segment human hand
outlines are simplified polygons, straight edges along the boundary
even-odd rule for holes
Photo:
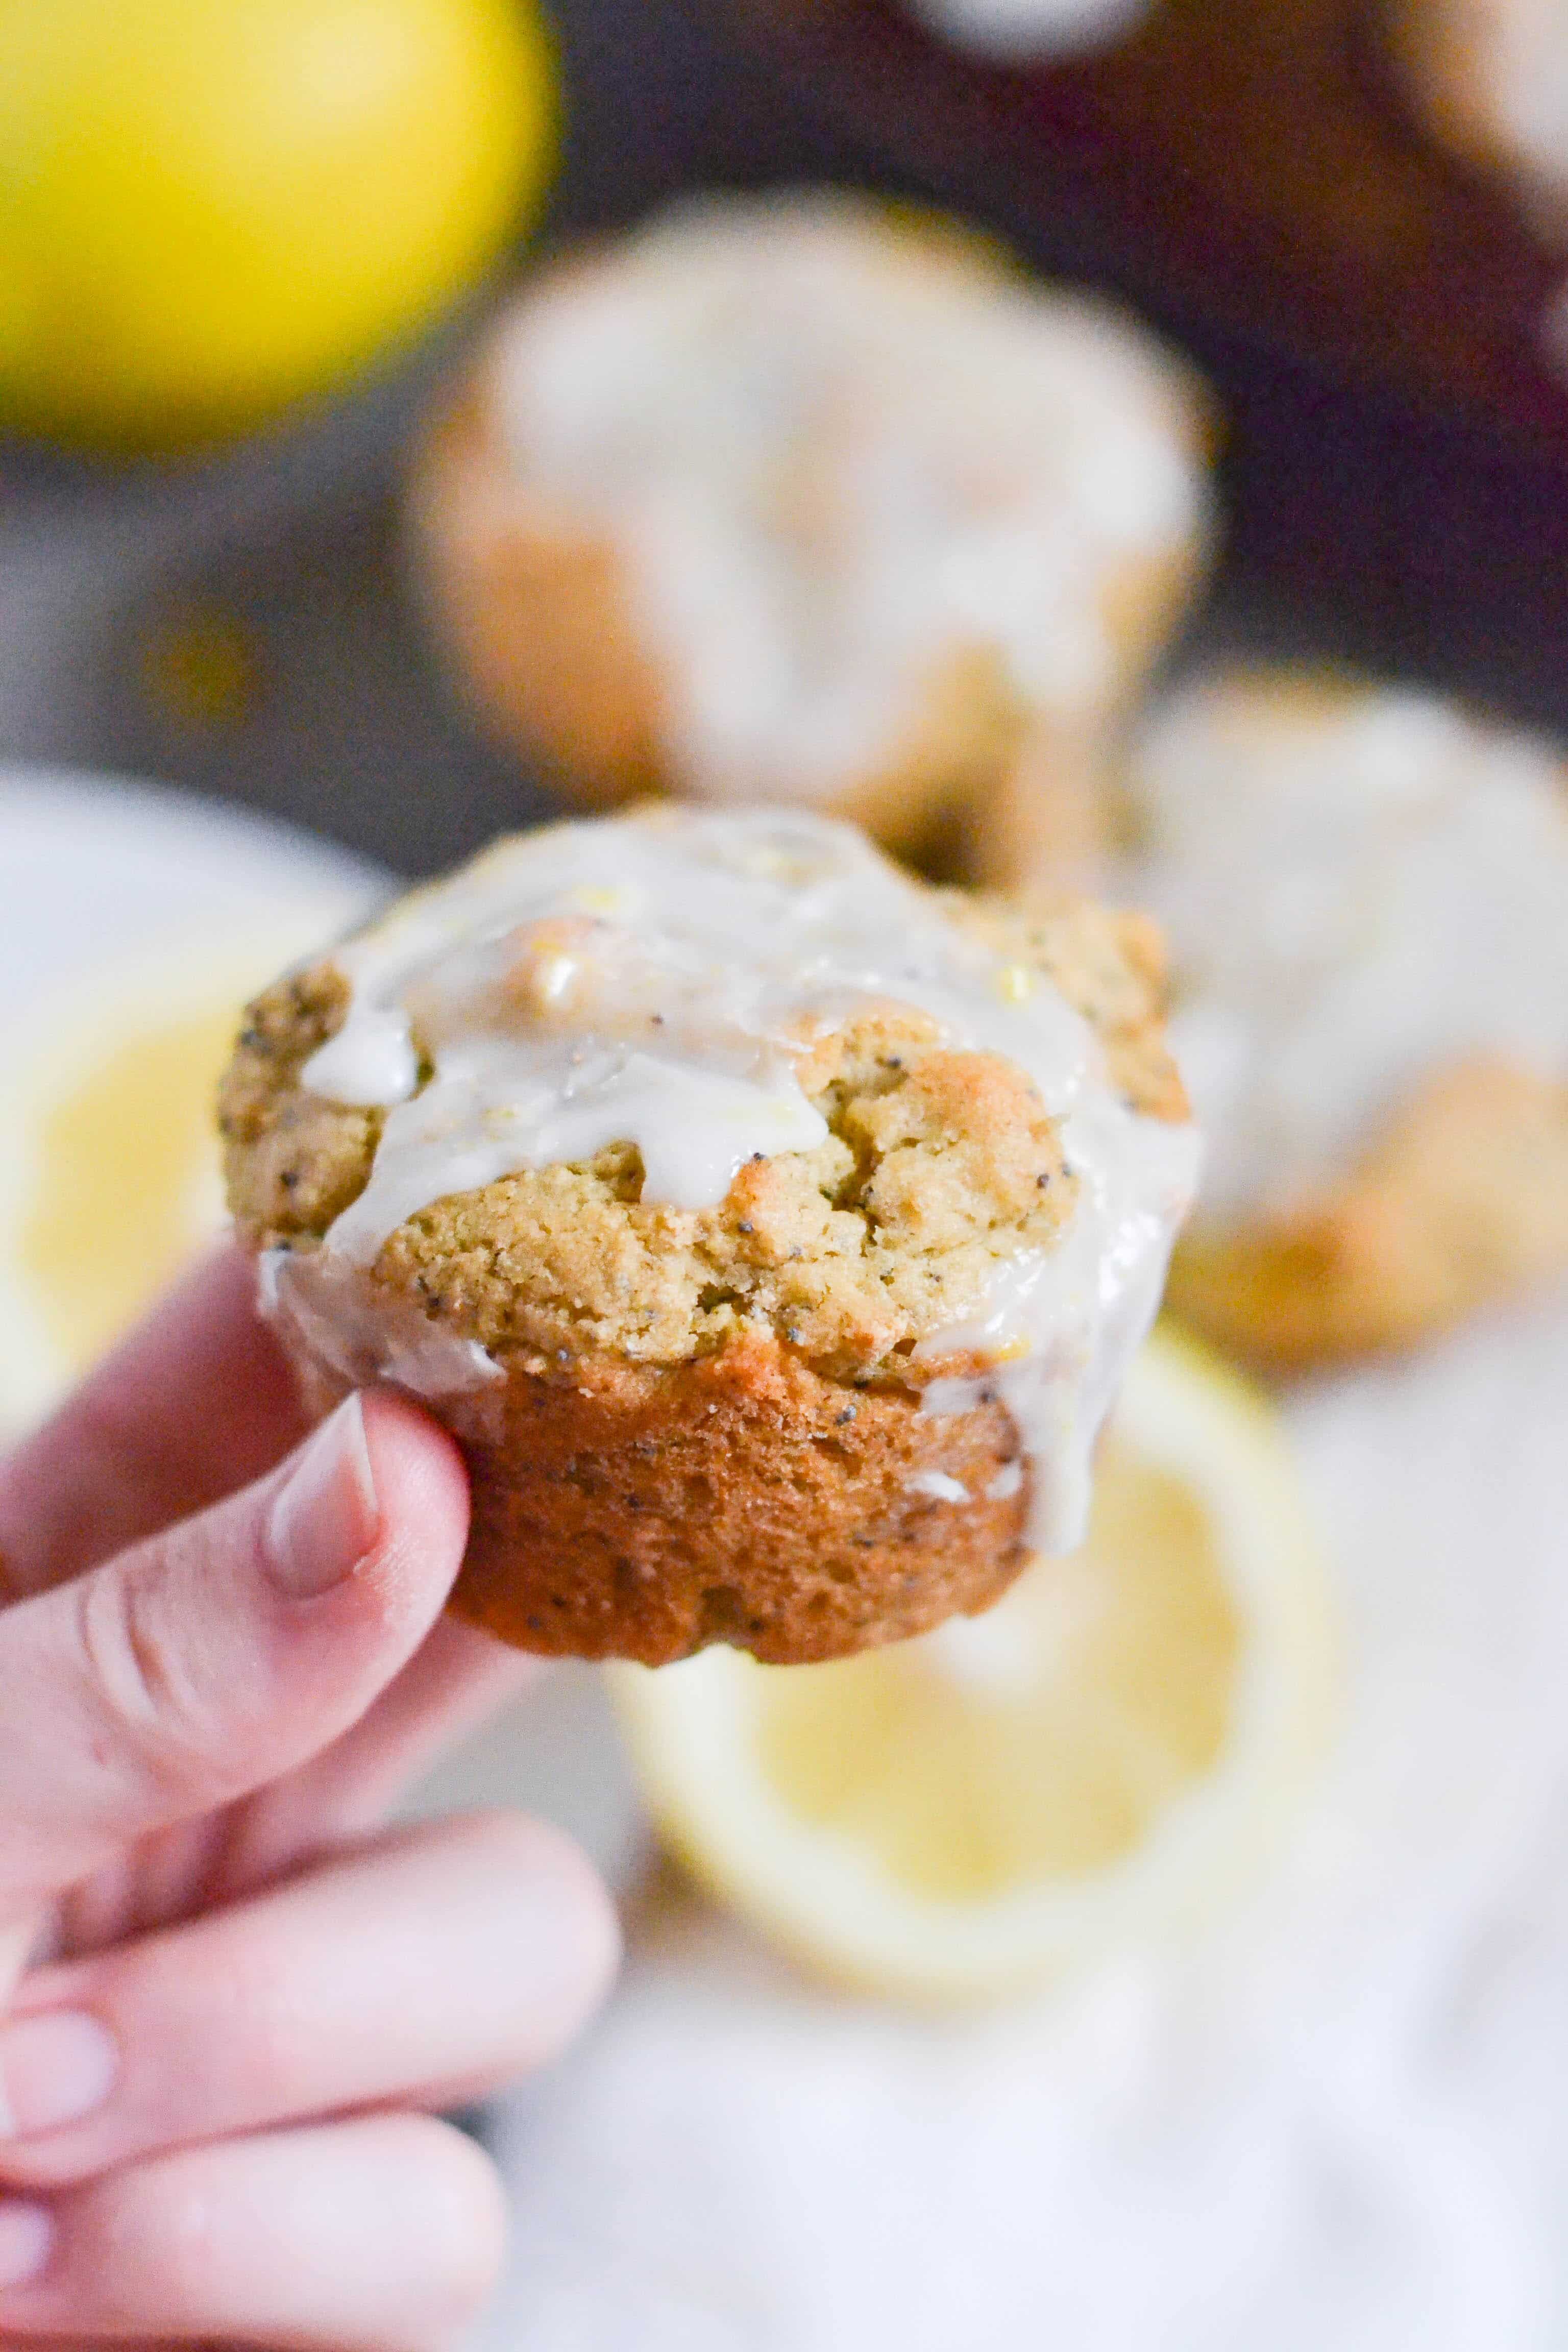
[[[448,2342],[493,2283],[502,2238],[500,2187],[480,2151],[428,2111],[469,2097],[555,2053],[606,1989],[617,1951],[613,1910],[582,1856],[554,1831],[500,1813],[392,1831],[377,1827],[400,1788],[443,1743],[538,1668],[440,1614],[467,1538],[467,1480],[453,1442],[409,1402],[383,1392],[351,1401],[306,1442],[285,1364],[251,1310],[251,1275],[235,1252],[205,1266],[0,1471],[0,2342],[227,2342],[349,2352],[423,2352]]]

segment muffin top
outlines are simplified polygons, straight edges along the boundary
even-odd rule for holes
[[[1149,335],[1100,303],[1037,288],[980,238],[845,194],[689,203],[626,239],[533,281],[500,325],[483,373],[484,403],[543,528],[584,533],[616,549],[640,639],[658,665],[670,767],[702,798],[826,801],[866,772],[898,761],[937,667],[956,655],[994,662],[1022,710],[1071,716],[1098,711],[1122,682],[1116,607],[1129,568],[1184,562],[1206,518],[1203,406],[1189,373]]]
[[[1221,676],[1191,688],[1154,719],[1130,766],[1131,845],[1126,888],[1164,924],[1173,971],[1172,1036],[1205,1131],[1204,1211],[1216,1215],[1279,1206],[1349,1174],[1389,1118],[1428,1080],[1468,1061],[1502,1063],[1559,1084],[1568,1080],[1568,770],[1550,744],[1477,719],[1430,694],[1351,683],[1326,673],[1257,671]]]
[[[1157,1296],[1170,1240],[1191,1189],[1196,1147],[1159,1028],[1159,954],[1147,925],[1083,906],[1018,908],[936,892],[903,876],[847,826],[797,814],[659,809],[507,839],[448,880],[416,893],[326,961],[279,983],[252,1007],[222,1095],[231,1196],[242,1230],[269,1255],[269,1280],[310,1278],[324,1318],[394,1298],[491,1362],[556,1373],[590,1354],[674,1365],[742,1334],[772,1336],[832,1379],[917,1386],[996,1363],[1019,1394],[1018,1423],[1072,1425],[1083,1452]],[[1082,1499],[1061,1476],[1046,1484],[1071,1518]]]

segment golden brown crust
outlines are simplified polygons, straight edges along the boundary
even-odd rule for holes
[[[1012,757],[996,765],[967,808],[963,853],[955,870],[984,887],[1005,893],[1094,890],[1102,883],[1121,840],[1121,772],[1125,755],[1123,736],[1174,625],[1200,586],[1211,550],[1199,535],[1188,545],[1161,556],[1130,560],[1102,584],[1102,611],[1107,633],[1119,652],[1116,687],[1101,707],[1074,721],[1037,713],[1019,728]],[[1190,411],[1185,434],[1200,447],[1210,437]]]
[[[1189,1101],[1167,1043],[1164,1022],[1169,992],[1163,937],[1157,923],[1138,910],[1109,908],[1089,900],[1035,891],[1011,904],[985,896],[950,900],[956,919],[981,930],[998,949],[1016,938],[1026,961],[1049,977],[1099,1034],[1111,1078],[1131,1108],[1148,1117],[1176,1123],[1191,1117]]]
[[[963,878],[974,870],[975,809],[983,806],[1019,754],[1030,729],[1029,715],[994,647],[956,642],[929,668],[897,743],[880,767],[847,783],[826,805],[826,811],[858,823],[884,847],[926,873]]]
[[[242,1232],[255,1247],[319,1237],[363,1189],[380,1135],[380,1114],[330,1103],[300,1085],[301,1066],[341,1026],[349,1006],[349,986],[336,968],[327,961],[275,983],[250,1004],[220,1090],[218,1113],[231,1204]]]
[[[1035,724],[1022,739],[1016,756],[968,813],[963,846],[956,868],[984,887],[1008,893],[1092,888],[1108,869],[1115,843],[1115,728],[1099,714],[1091,722],[1073,727]]]
[[[588,1359],[566,1372],[510,1366],[496,1433],[460,1437],[473,1480],[474,1521],[453,1612],[517,1646],[542,1654],[671,1662],[714,1640],[731,1642],[773,1664],[816,1662],[923,1632],[954,1612],[988,1607],[1023,1566],[1027,1486],[1009,1472],[1001,1497],[986,1493],[1016,1456],[1011,1418],[994,1402],[943,1419],[922,1414],[910,1390],[852,1390],[823,1378],[773,1341],[740,1339],[712,1355],[671,1370]],[[301,1366],[310,1402],[324,1412],[341,1392],[313,1364]],[[959,1480],[969,1499],[947,1501],[910,1485],[923,1471]]]
[[[545,761],[561,790],[595,807],[691,790],[668,752],[671,684],[640,631],[623,560],[613,544],[547,503],[522,477],[504,445],[489,384],[489,357],[484,351],[468,378],[431,418],[409,469],[407,511],[414,572],[437,639],[478,719],[506,745]],[[863,825],[883,846],[926,871],[1009,890],[1045,883],[1073,887],[1092,877],[1105,843],[1103,811],[1114,732],[1208,565],[1209,534],[1198,527],[1185,544],[1157,555],[1131,555],[1105,574],[1099,596],[1118,672],[1103,707],[1070,722],[1030,707],[994,646],[955,639],[930,667],[890,751],[816,805]],[[1002,285],[1018,278],[1017,265],[993,241],[931,215],[890,206],[867,215],[867,235],[918,251],[924,268]],[[1173,357],[1168,371],[1169,433],[1201,461],[1215,438],[1211,406],[1196,381]],[[616,266],[608,245],[559,265],[557,280]]]
[[[1271,1221],[1220,1231],[1196,1223],[1176,1246],[1168,1292],[1170,1307],[1209,1336],[1265,1369],[1291,1370],[1408,1346],[1441,1331],[1487,1302],[1568,1266],[1568,1089],[1498,1063],[1477,1060],[1431,1080],[1388,1128],[1379,1146],[1345,1183]]]

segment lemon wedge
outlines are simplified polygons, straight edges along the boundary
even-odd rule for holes
[[[30,1007],[26,1043],[0,1093],[0,1430],[27,1427],[117,1339],[171,1277],[225,1223],[213,1101],[247,999],[287,964],[342,929],[355,901],[331,893],[248,918],[236,935],[196,934],[155,952],[110,962],[88,973],[78,986]]]
[[[1268,1404],[1190,1342],[1157,1333],[1133,1368],[1100,1460],[1089,1541],[1071,1559],[1037,1562],[993,1611],[911,1642],[825,1665],[773,1669],[722,1647],[656,1672],[626,1664],[606,1670],[644,1794],[672,1850],[718,1898],[823,1971],[878,1990],[937,2000],[998,1994],[1201,1916],[1279,1840],[1331,1715],[1333,1646],[1327,1586],[1282,1434]]]

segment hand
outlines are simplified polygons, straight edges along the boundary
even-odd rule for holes
[[[500,1813],[392,1832],[376,1827],[397,1791],[439,1746],[538,1668],[440,1614],[466,1541],[468,1486],[454,1444],[413,1405],[384,1392],[352,1400],[306,1442],[281,1357],[252,1314],[249,1270],[226,1252],[177,1293],[0,1472],[0,2341],[226,2342],[351,2352],[422,2352],[449,2341],[494,2282],[502,2229],[500,2187],[481,2153],[433,2114],[555,2053],[605,1991],[617,1950],[609,1902],[574,1847],[545,1827]]]

